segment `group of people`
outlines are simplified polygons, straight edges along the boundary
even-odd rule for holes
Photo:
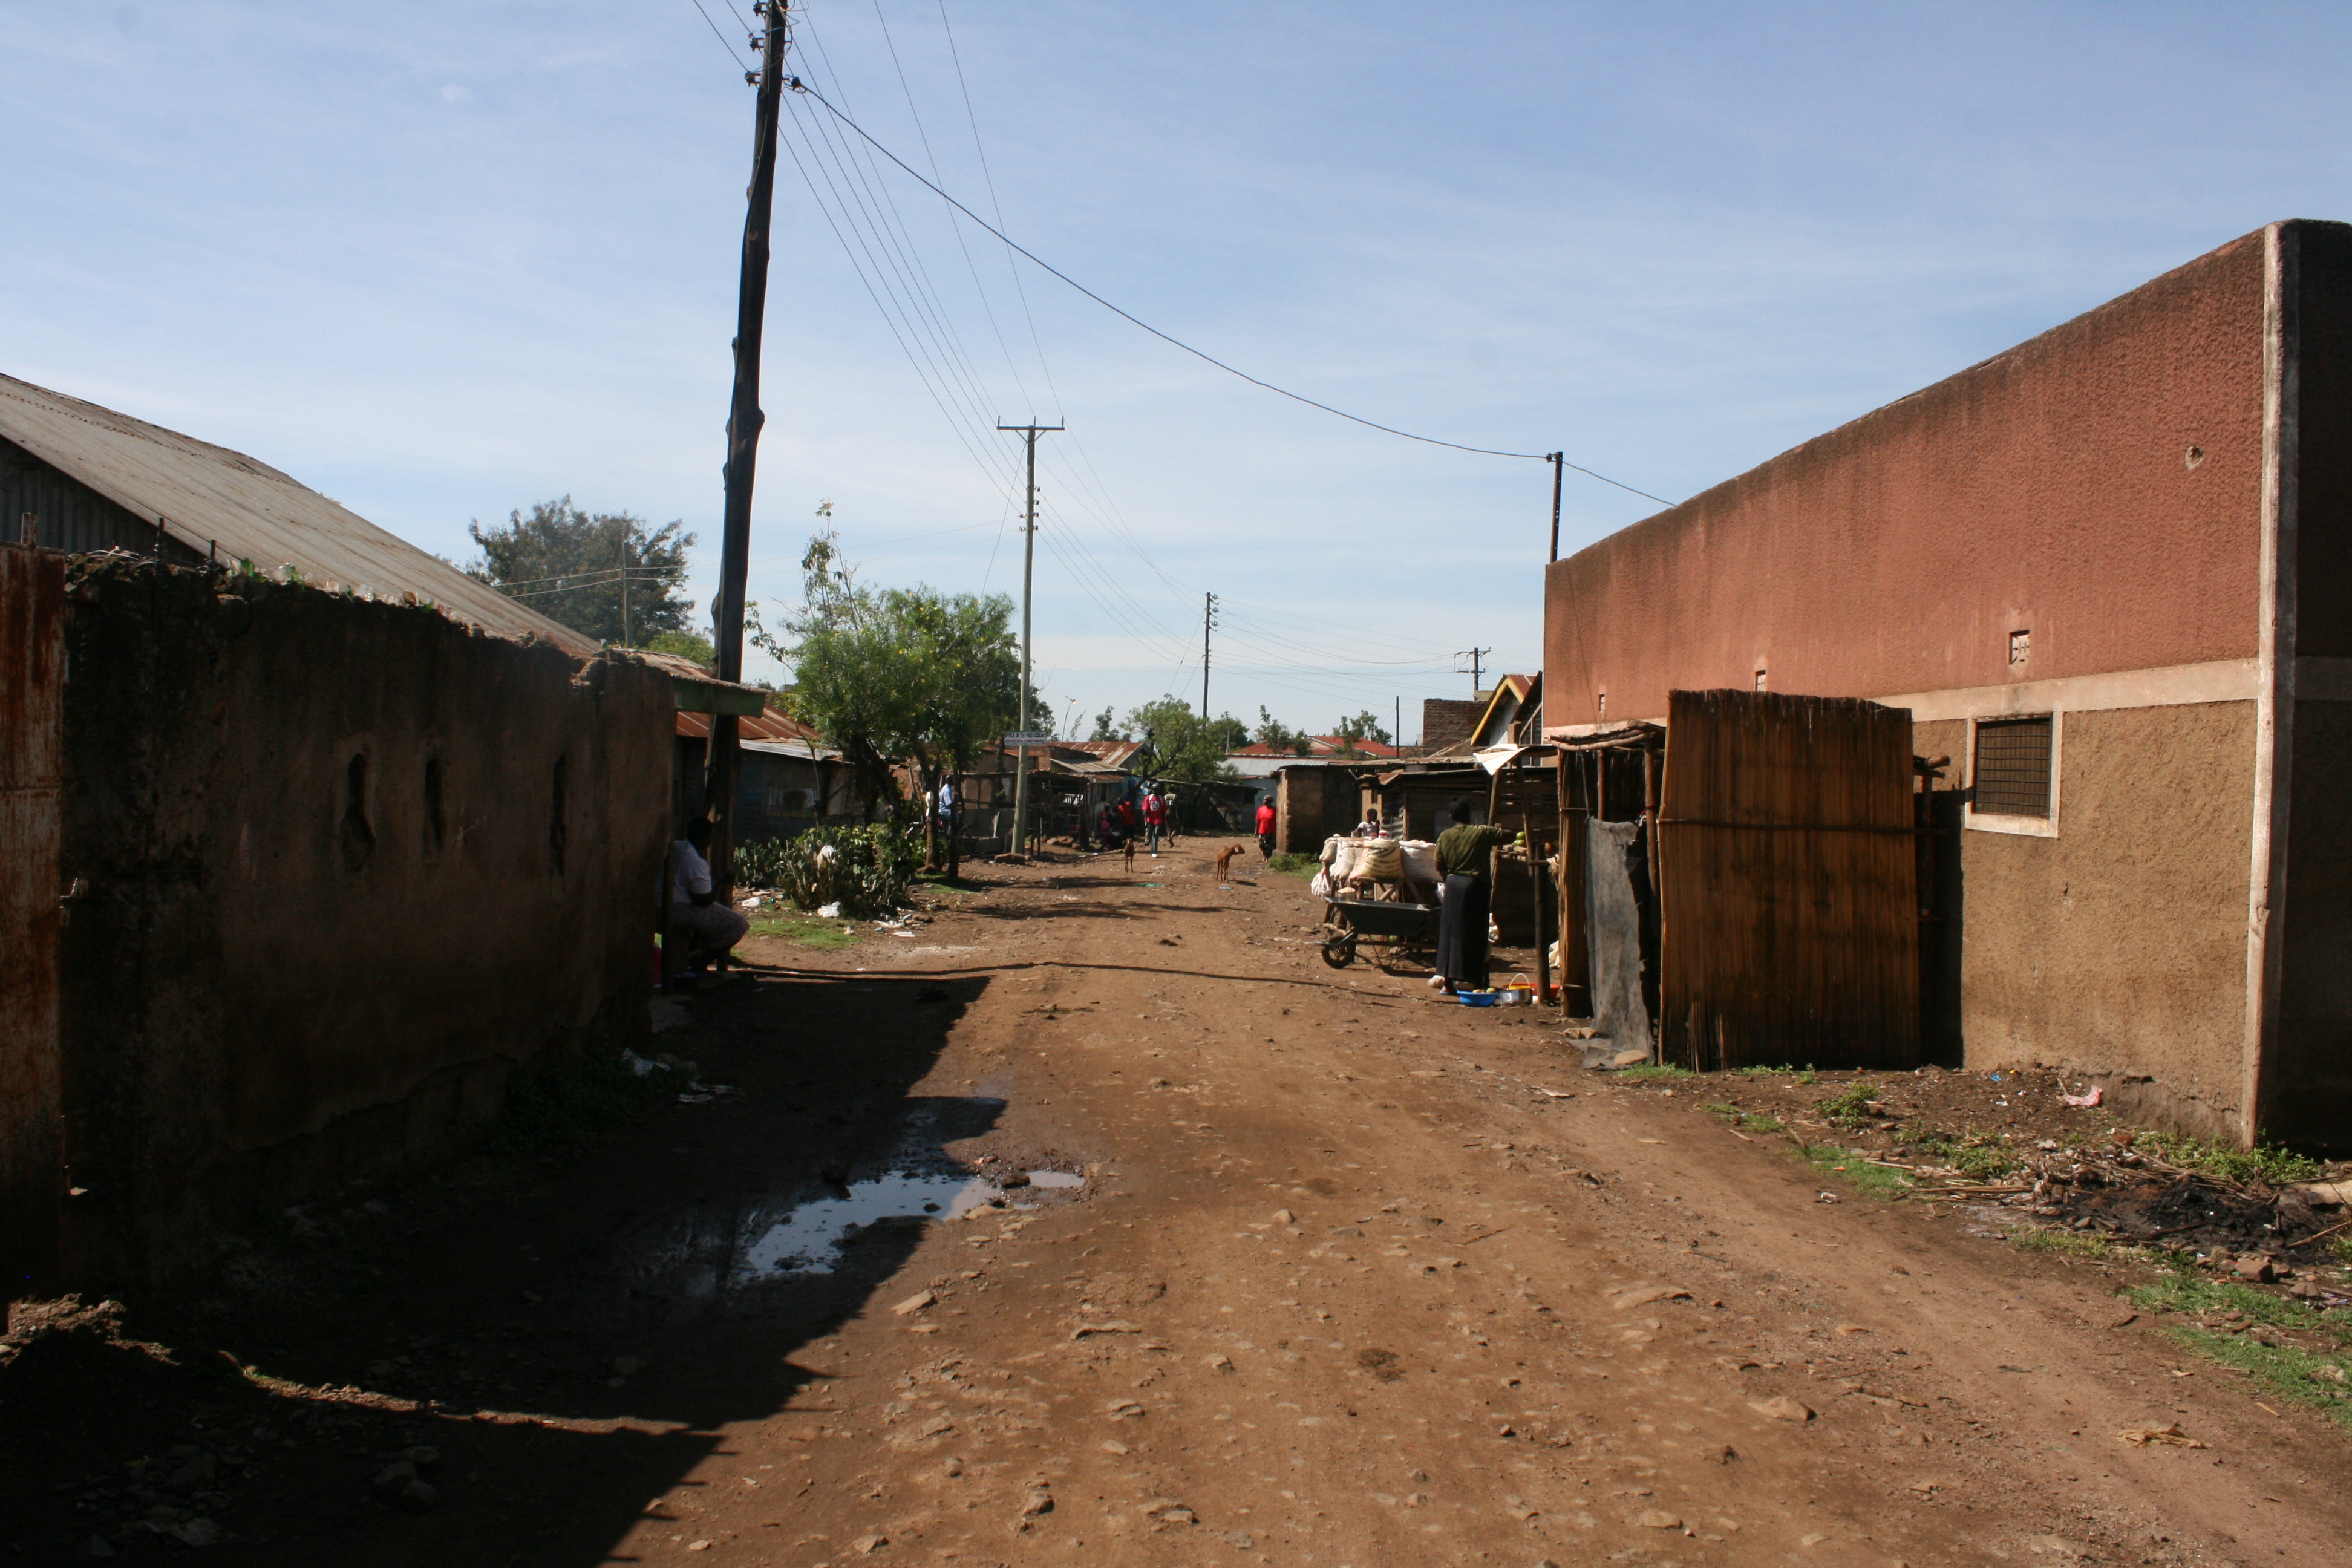
[[[1098,812],[1095,831],[1099,850],[1106,852],[1122,849],[1130,842],[1142,842],[1152,856],[1157,857],[1163,838],[1171,845],[1179,838],[1179,816],[1174,793],[1162,784],[1148,782],[1140,792],[1105,804]]]

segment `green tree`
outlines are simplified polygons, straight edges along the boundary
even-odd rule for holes
[[[467,529],[481,554],[464,570],[554,619],[605,644],[642,647],[656,635],[688,631],[693,608],[683,595],[688,551],[697,541],[677,520],[656,530],[631,512],[590,513],[573,506],[569,495],[510,513],[508,524],[486,529],[475,519]]]
[[[1354,742],[1369,740],[1383,744],[1390,743],[1391,738],[1388,728],[1381,723],[1378,716],[1369,710],[1364,710],[1350,718],[1343,718],[1338,721],[1334,733],[1344,741]]]
[[[1118,742],[1130,740],[1132,736],[1120,731],[1114,722],[1114,708],[1108,706],[1094,718],[1093,733],[1087,738],[1095,742]]]
[[[1196,784],[1240,775],[1224,758],[1249,742],[1249,728],[1229,713],[1205,721],[1182,700],[1170,696],[1129,711],[1126,726],[1143,739],[1143,773]]]
[[[836,536],[822,532],[803,553],[803,605],[787,623],[791,641],[760,633],[761,646],[793,665],[794,685],[788,700],[793,712],[844,752],[868,802],[898,802],[895,762],[912,763],[927,799],[944,777],[969,770],[985,743],[1017,721],[1021,682],[1018,645],[1011,630],[1012,601],[1004,595],[943,595],[928,587],[875,591],[856,583],[855,570],[839,559]],[[925,812],[927,863],[937,865],[936,816]]]
[[[690,628],[686,630],[664,631],[639,639],[639,646],[646,650],[674,655],[706,667],[716,667],[716,650],[710,637],[699,630]]]
[[[1272,717],[1266,708],[1261,705],[1259,724],[1254,732],[1255,742],[1277,752],[1286,751],[1296,755],[1306,756],[1312,752],[1313,738],[1303,731],[1294,731]]]

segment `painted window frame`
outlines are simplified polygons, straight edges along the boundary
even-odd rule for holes
[[[1977,812],[1974,803],[1979,727],[1983,723],[2042,717],[2033,713],[2000,713],[1969,718],[1967,740],[1963,826],[1965,830],[2049,838],[2059,837],[2063,788],[2064,710],[2053,708],[2047,715],[2051,722],[2049,811],[2046,817]]]

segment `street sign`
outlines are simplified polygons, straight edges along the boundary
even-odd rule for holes
[[[1040,747],[1050,745],[1055,737],[1050,732],[1008,732],[1003,736],[1003,745],[1008,748],[1029,747]]]

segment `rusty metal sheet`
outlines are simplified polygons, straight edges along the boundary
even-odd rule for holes
[[[9,376],[0,375],[0,435],[142,519],[160,520],[166,533],[203,559],[215,545],[224,562],[248,560],[275,577],[289,563],[312,584],[347,585],[383,597],[412,593],[462,620],[499,634],[541,638],[580,656],[597,651],[595,641],[543,616],[252,458]]]
[[[63,561],[34,549],[0,544],[0,1253],[10,1294],[44,1283],[54,1266],[63,1185],[58,1023],[59,863],[65,610]]]
[[[1662,915],[1660,1021],[1665,1061],[1708,1069],[1759,1064],[1910,1069],[1919,1055],[1917,902],[1910,712],[1862,700],[1714,690],[1671,693],[1659,829],[1658,878]]]

